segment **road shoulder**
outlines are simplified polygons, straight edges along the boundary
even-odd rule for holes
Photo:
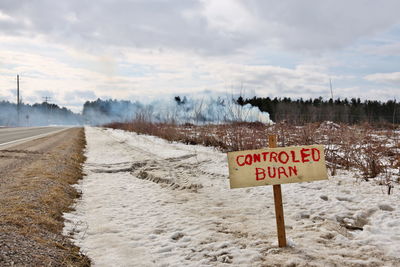
[[[79,193],[71,185],[76,183],[82,176],[81,166],[84,161],[83,150],[85,146],[85,136],[82,128],[75,128],[28,142],[6,149],[0,150],[0,266],[22,266],[86,266],[90,265],[89,259],[81,254],[78,247],[74,246],[67,237],[61,235],[64,224],[62,214],[70,209],[75,199],[79,197]]]

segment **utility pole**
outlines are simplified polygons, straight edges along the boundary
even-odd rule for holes
[[[20,122],[20,102],[19,87],[19,75],[17,75],[17,126],[19,126]]]
[[[331,115],[329,119],[329,120],[334,121],[334,101],[333,94],[332,83],[331,78],[329,78],[330,88],[332,102],[331,111]]]
[[[395,124],[396,112],[396,98],[394,98],[393,107],[394,105],[393,109],[393,113],[392,124],[394,125]]]
[[[333,97],[333,93],[332,84],[331,77],[329,81],[330,81],[330,88],[332,101],[334,101]]]
[[[49,124],[49,105],[48,101],[51,100],[51,97],[47,96],[43,97],[42,97],[44,101],[45,104],[46,102],[46,109],[47,121],[48,126]]]

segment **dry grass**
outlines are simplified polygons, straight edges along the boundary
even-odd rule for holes
[[[68,211],[79,194],[71,185],[76,183],[83,176],[81,167],[84,160],[83,151],[85,144],[84,129],[74,129],[69,132],[73,137],[63,141],[42,155],[38,155],[36,159],[22,170],[15,172],[16,177],[10,186],[2,189],[6,193],[0,199],[0,243],[2,238],[12,246],[18,246],[9,248],[11,255],[13,255],[13,250],[24,254],[11,257],[15,264],[38,266],[90,266],[90,260],[79,252],[79,248],[73,245],[66,237],[62,236],[63,224],[63,213]],[[16,244],[12,244],[11,238],[19,240]],[[7,235],[7,232],[12,232],[12,237]],[[0,254],[0,266],[2,263],[1,252]],[[4,255],[3,261],[8,260]]]
[[[188,144],[198,144],[215,147],[225,152],[260,148],[267,147],[267,135],[272,134],[278,135],[278,145],[283,146],[289,146],[319,144],[325,145],[327,165],[332,175],[336,174],[337,169],[356,169],[364,179],[374,178],[383,173],[394,173],[397,168],[400,178],[400,149],[398,133],[393,125],[385,125],[379,128],[373,127],[367,124],[356,125],[336,124],[328,122],[318,123],[311,123],[300,126],[296,126],[283,122],[272,125],[266,125],[259,123],[237,123],[214,125],[205,125],[201,126],[189,124],[181,125],[143,122],[143,120],[126,123],[113,123],[104,126],[111,128],[119,129],[157,136],[170,141],[176,141]]]

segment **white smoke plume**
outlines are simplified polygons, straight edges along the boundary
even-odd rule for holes
[[[258,107],[253,107],[249,104],[242,106],[236,103],[233,98],[225,97],[219,97],[215,98],[208,96],[203,98],[185,97],[172,97],[165,99],[156,100],[148,104],[144,104],[137,101],[134,102],[122,100],[98,100],[90,102],[88,101],[84,104],[82,114],[76,114],[65,108],[61,108],[56,105],[44,103],[31,105],[21,104],[19,112],[17,110],[17,105],[9,102],[0,102],[0,126],[33,126],[56,125],[101,125],[113,122],[126,122],[139,119],[150,122],[173,123],[181,124],[190,123],[198,125],[207,124],[216,124],[234,122],[254,122],[271,123],[268,113],[259,111]]]
[[[83,111],[83,116],[87,124],[98,125],[113,122],[124,122],[136,119],[145,120],[151,122],[176,123],[179,124],[187,123],[197,124],[214,124],[234,122],[253,122],[272,123],[268,113],[259,111],[259,109],[248,104],[243,106],[237,104],[233,98],[221,98],[206,97],[200,98],[176,97],[162,100],[156,100],[149,104],[144,104],[137,102],[110,100],[103,101],[99,99],[93,102],[86,102]]]
[[[65,108],[61,108],[54,104],[50,104],[46,103],[29,105],[21,103],[18,110],[16,103],[5,102],[7,101],[0,101],[0,126],[7,126],[11,127],[20,126],[28,127],[33,126],[62,125],[82,125],[83,120],[81,114],[76,114],[69,110]]]

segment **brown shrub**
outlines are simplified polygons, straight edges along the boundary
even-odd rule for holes
[[[387,167],[400,168],[397,158],[399,157],[398,147],[400,148],[398,137],[393,127],[385,128],[386,124],[374,128],[368,124],[353,125],[337,124],[331,122],[313,123],[296,126],[284,121],[273,125],[267,125],[260,123],[236,122],[227,124],[211,125],[201,125],[185,124],[181,125],[173,124],[152,123],[137,120],[129,123],[115,123],[106,125],[106,127],[122,129],[136,132],[140,134],[148,134],[158,136],[169,141],[177,141],[193,145],[197,144],[216,147],[225,152],[263,148],[267,146],[267,135],[272,134],[278,135],[278,146],[289,146],[319,144],[325,145],[325,156],[330,174],[335,175],[338,168],[351,169],[357,169],[366,180],[379,176]],[[383,159],[387,159],[392,163],[388,167],[383,163]],[[387,146],[388,141],[393,143],[392,147]]]

